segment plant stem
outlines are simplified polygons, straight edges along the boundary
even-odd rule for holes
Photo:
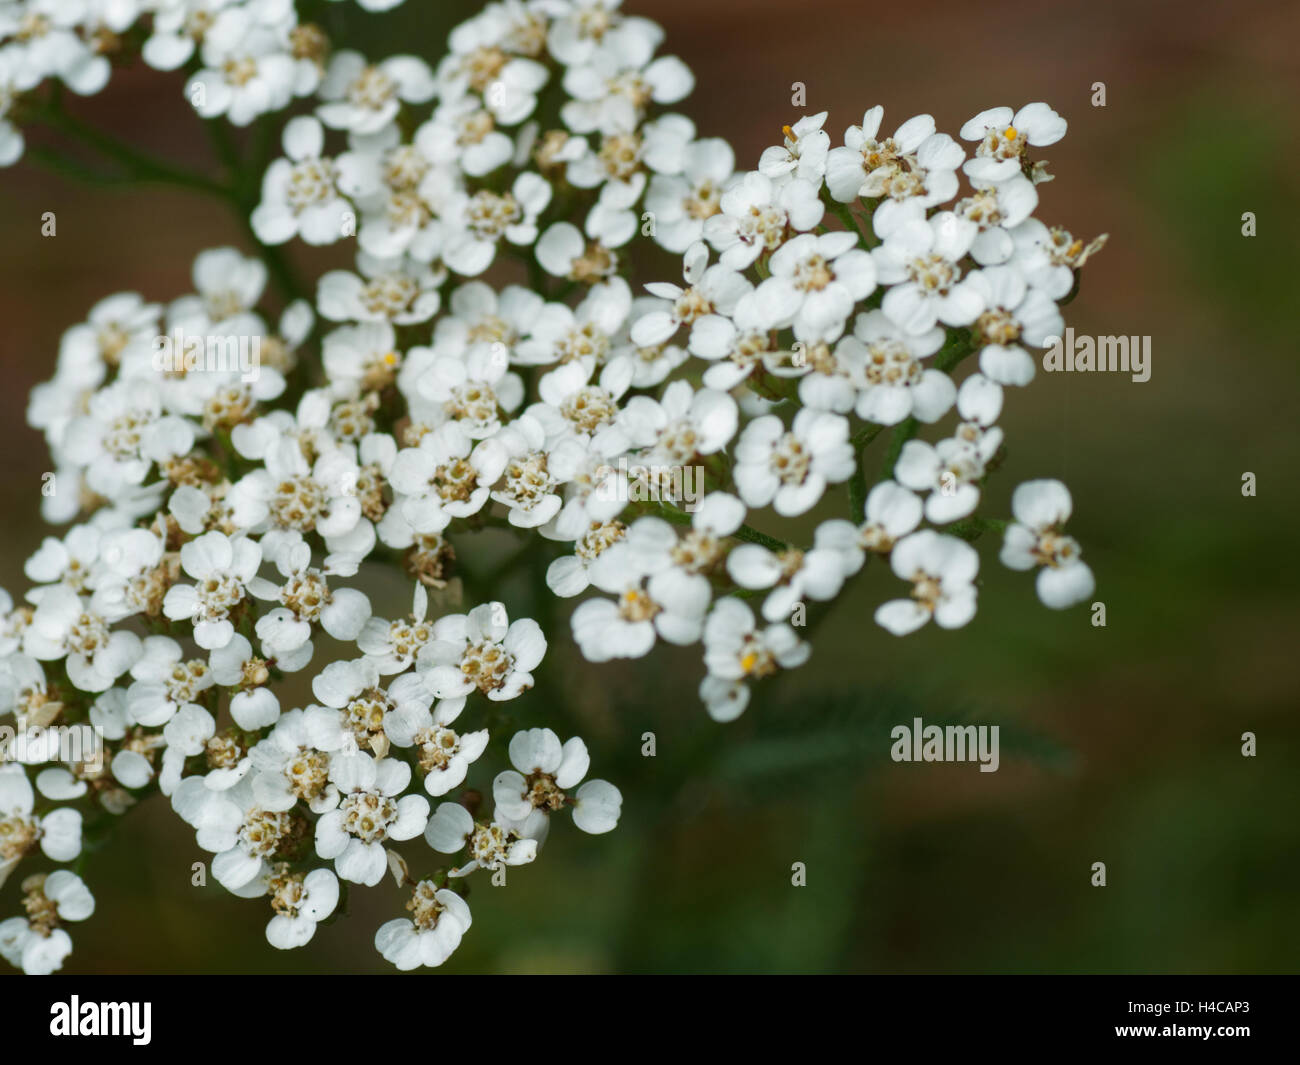
[[[153,158],[76,118],[63,109],[60,96],[53,93],[45,105],[34,108],[30,113],[32,117],[82,142],[125,169],[129,180],[173,184],[221,198],[230,199],[230,189],[204,175],[187,171],[163,160]]]

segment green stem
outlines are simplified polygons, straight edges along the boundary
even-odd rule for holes
[[[129,180],[173,184],[221,198],[229,199],[231,190],[206,176],[188,171],[152,157],[74,117],[63,109],[59,95],[52,95],[47,103],[30,111],[31,117],[82,142],[125,169]]]
[[[862,427],[851,439],[855,460],[855,471],[848,483],[848,494],[851,520],[858,521],[863,517],[867,491],[865,481],[865,466],[862,460],[864,450],[887,426],[877,424],[869,424]]]

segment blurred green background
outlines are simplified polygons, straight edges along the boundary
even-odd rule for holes
[[[1094,629],[1086,607],[1058,614],[1038,605],[1030,576],[1003,570],[986,540],[979,615],[967,629],[894,639],[871,623],[871,611],[900,587],[881,567],[860,579],[818,627],[811,664],[765,689],[737,724],[713,725],[693,695],[701,670],[696,652],[659,649],[647,664],[593,668],[575,654],[561,613],[536,691],[509,706],[512,717],[588,738],[594,770],[624,790],[624,820],[611,836],[587,837],[560,821],[536,864],[512,871],[505,889],[474,878],[472,930],[444,971],[1295,972],[1300,961],[1300,747],[1295,554],[1297,445],[1294,257],[1300,244],[1295,100],[1300,97],[1300,7],[1292,3],[1103,2],[867,5],[851,0],[625,0],[627,9],[656,19],[699,80],[684,109],[704,134],[730,138],[745,169],[792,118],[791,83],[807,84],[807,112],[828,109],[833,139],[879,102],[889,127],[926,110],[949,132],[984,107],[1046,99],[1070,120],[1068,138],[1044,152],[1058,180],[1043,187],[1039,216],[1085,237],[1110,232],[1066,318],[1078,333],[1152,335],[1153,377],[1043,375],[1007,403],[1008,462],[992,484],[989,514],[1005,513],[1015,483],[1059,475],[1074,491],[1072,530],[1096,574],[1108,624]],[[36,515],[45,446],[23,419],[28,388],[51,373],[59,336],[105,294],[130,288],[162,300],[184,293],[195,252],[245,238],[224,206],[167,188],[85,189],[24,165],[0,173],[0,356],[3,360],[3,585],[20,594],[23,560],[46,533]],[[76,929],[68,972],[391,972],[370,944],[375,927],[405,911],[392,884],[352,893],[350,919],[323,928],[305,951],[276,953],[262,939],[267,908],[190,884],[190,862],[209,858],[159,799],[135,810],[85,871],[100,908]],[[69,102],[76,113],[190,167],[210,163],[205,139],[180,95],[180,77],[120,70],[99,99]],[[408,49],[436,61],[449,28],[479,5],[413,0],[389,16],[333,4],[345,41],[378,55]],[[1002,769],[890,763],[888,729],[913,719],[1003,724]],[[288,251],[308,276],[347,258],[343,246],[316,254]],[[529,586],[506,589],[512,617],[531,609]],[[375,602],[400,613],[406,591],[393,586]],[[0,891],[0,915],[16,912],[17,882]],[[57,212],[57,238],[40,236],[41,213]],[[1258,475],[1258,497],[1241,497],[1242,472]],[[1256,732],[1258,757],[1242,758],[1240,735]],[[1258,237],[1241,236],[1242,212],[1256,212]],[[1107,887],[1089,885],[1093,862],[1107,863]],[[791,886],[793,862],[806,863],[807,887]],[[1096,81],[1106,83],[1107,107],[1089,105]],[[657,757],[641,756],[644,732],[656,733]],[[470,777],[486,789],[495,765]]]

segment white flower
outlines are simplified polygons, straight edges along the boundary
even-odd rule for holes
[[[268,656],[293,655],[309,642],[315,623],[336,640],[350,641],[356,638],[371,615],[370,601],[363,592],[353,588],[329,588],[324,573],[310,566],[312,549],[296,530],[287,534],[267,533],[260,546],[271,558],[284,581],[280,585],[256,576],[249,584],[249,590],[256,598],[280,604],[257,619],[256,632]]]
[[[196,585],[178,584],[169,589],[163,602],[163,611],[171,620],[191,620],[194,625],[194,638],[200,647],[209,650],[225,647],[234,636],[234,628],[228,615],[245,600],[248,583],[255,577],[262,560],[262,552],[258,543],[246,537],[231,538],[213,530],[181,546],[181,564],[184,572],[196,581]]]
[[[727,557],[727,572],[740,587],[751,589],[774,588],[765,599],[762,612],[768,622],[789,620],[793,611],[807,599],[827,602],[838,594],[851,564],[847,553],[835,540],[836,524],[824,523],[815,534],[814,547],[807,551],[790,549],[777,553],[759,544],[745,543],[734,548]]]
[[[536,856],[538,845],[536,839],[519,837],[513,829],[493,821],[487,824],[476,823],[470,813],[458,803],[441,803],[429,819],[425,834],[426,840],[435,851],[446,854],[457,854],[469,845],[471,861],[450,871],[451,876],[462,877],[481,867],[494,872],[504,866],[515,866],[531,862]]]
[[[1010,264],[1018,268],[1029,285],[1042,289],[1052,300],[1060,300],[1066,297],[1073,287],[1076,270],[1081,269],[1088,259],[1105,245],[1108,236],[1104,234],[1087,243],[1075,239],[1070,232],[1060,227],[1049,228],[1036,218],[1028,218],[1009,232],[1014,246],[1014,254]]]
[[[868,494],[865,506],[865,522],[859,533],[861,545],[864,549],[887,555],[899,539],[916,529],[922,519],[923,503],[917,495],[892,480],[877,483]]]
[[[560,361],[580,361],[589,372],[594,372],[599,362],[606,358],[613,338],[627,319],[632,303],[631,291],[626,282],[617,277],[608,283],[594,285],[575,309],[559,303],[546,303],[532,316],[526,336],[515,348],[515,359],[523,365],[547,365]]]
[[[442,102],[434,111],[430,120],[421,125],[414,135],[414,144],[420,156],[428,160],[454,160],[454,164],[469,177],[483,177],[509,162],[515,155],[515,144],[511,136],[496,127],[495,119],[479,96],[467,96]]]
[[[329,776],[342,796],[338,807],[321,815],[316,824],[316,852],[322,859],[335,859],[335,871],[342,880],[373,886],[381,880],[387,868],[384,840],[408,840],[424,831],[429,815],[429,802],[421,795],[407,795],[397,798],[410,781],[411,771],[407,764],[391,759],[375,759],[364,753],[338,755],[331,758]]]
[[[536,812],[544,817],[566,805],[573,805],[574,824],[585,833],[598,834],[612,830],[617,823],[623,797],[617,788],[603,780],[592,780],[577,787],[589,768],[590,759],[585,743],[577,736],[562,744],[551,729],[536,728],[516,733],[509,743],[509,755],[514,769],[503,771],[493,781],[493,794],[497,814],[516,822],[524,822]],[[575,788],[573,796],[566,794]]]
[[[217,9],[230,5],[234,0],[161,0],[153,14],[151,35],[143,44],[142,57],[146,64],[155,69],[168,71],[178,69],[191,58],[205,30],[210,27]]]
[[[75,375],[88,390],[102,384],[106,365],[134,364],[150,359],[155,337],[159,332],[162,307],[156,303],[146,303],[139,294],[128,292],[107,297],[92,306],[86,322],[70,327],[60,339],[58,360],[59,374]]]
[[[1095,590],[1095,580],[1089,567],[1081,560],[1079,543],[1062,531],[1072,512],[1071,496],[1065,485],[1057,480],[1046,479],[1021,483],[1012,495],[1012,510],[1017,520],[1007,527],[1000,557],[1004,565],[1016,570],[1027,570],[1041,565],[1036,584],[1038,596],[1045,605],[1054,609],[1064,609],[1088,598]]]
[[[60,923],[89,919],[95,908],[94,898],[80,877],[68,870],[57,870],[48,874],[35,874],[22,882],[28,916],[11,918],[0,923],[0,956],[29,975],[47,975],[61,968],[72,947],[71,939]]]
[[[62,582],[78,593],[88,592],[87,582],[99,557],[101,532],[90,525],[78,525],[73,527],[62,541],[49,537],[45,538],[39,550],[29,557],[24,565],[24,574],[34,583]]]
[[[830,143],[829,136],[822,128],[829,113],[825,111],[800,118],[793,127],[783,126],[784,144],[765,148],[760,157],[758,171],[765,176],[779,181],[789,175],[820,185],[825,174]]]
[[[694,75],[679,58],[668,56],[650,60],[662,32],[642,18],[627,21],[601,36],[600,45],[580,62],[572,62],[564,77],[564,89],[572,98],[561,107],[561,117],[566,127],[576,133],[599,132],[607,137],[631,134],[641,123],[649,104],[673,104],[686,97],[694,88]],[[596,10],[588,16],[598,21],[609,18],[609,12]]]
[[[669,383],[658,402],[647,396],[634,396],[623,408],[617,422],[634,446],[649,449],[642,459],[646,465],[683,466],[696,456],[706,456],[722,450],[734,436],[738,421],[738,410],[735,400],[724,392],[706,388],[695,391],[687,381],[680,380]]]
[[[658,636],[673,644],[687,645],[699,639],[711,596],[708,582],[673,566],[651,570],[655,564],[642,554],[638,556],[626,539],[609,547],[590,565],[590,581],[601,590],[618,596],[617,600],[594,598],[581,603],[571,617],[572,632],[585,658],[593,662],[642,657],[650,651]]]
[[[534,246],[534,254],[539,264],[552,276],[590,283],[594,283],[611,278],[617,272],[618,258],[610,248],[596,236],[588,241],[581,230],[569,222],[556,222],[547,228]]]
[[[979,293],[961,278],[960,261],[969,250],[978,230],[975,224],[946,211],[926,219],[918,206],[914,211],[903,211],[891,216],[889,229],[882,234],[884,243],[872,250],[879,281],[891,285],[884,297],[881,309],[909,333],[925,333],[935,326],[936,320],[955,326],[971,324],[984,308]]]
[[[317,294],[317,305],[321,315],[331,321],[379,322],[387,321],[397,325],[417,324],[432,318],[440,306],[439,287],[445,277],[445,269],[441,276],[428,266],[403,257],[382,259],[360,252],[356,258],[360,275],[341,270],[329,271],[319,279]]]
[[[681,174],[655,174],[650,179],[645,198],[645,208],[654,218],[653,237],[660,246],[671,252],[681,253],[704,236],[705,221],[719,212],[722,192],[734,172],[734,153],[730,145],[720,137],[696,140],[687,147]]]
[[[395,919],[380,926],[375,937],[375,947],[384,958],[404,972],[423,966],[438,967],[455,951],[472,922],[469,908],[461,896],[446,888],[438,889],[428,880],[415,884],[412,903],[407,907],[412,911],[413,919]]]
[[[0,168],[15,164],[22,155],[25,147],[25,137],[8,117],[12,102],[18,91],[30,87],[27,83],[29,79],[23,72],[20,56],[12,50],[0,51]]]
[[[789,431],[777,415],[766,415],[753,419],[742,432],[735,450],[736,463],[733,474],[741,498],[751,509],[772,505],[781,516],[793,516],[807,512],[819,501],[828,484],[844,482],[853,474],[854,452],[848,438],[848,420],[838,415],[806,408],[797,413]]]
[[[259,258],[245,256],[232,247],[222,247],[203,251],[197,255],[192,268],[192,280],[197,294],[181,297],[171,303],[168,309],[169,326],[182,325],[185,332],[197,335],[207,332],[210,328],[251,311],[256,307],[264,292],[267,278],[267,268]]]
[[[416,656],[423,646],[437,638],[435,624],[426,620],[428,605],[428,592],[422,584],[415,583],[412,612],[409,620],[403,619],[391,622],[372,616],[367,622],[357,640],[358,646],[367,657],[374,659],[381,674],[389,675],[403,672],[416,661]]]
[[[976,150],[976,156],[965,164],[964,170],[972,180],[994,182],[1007,180],[1019,172],[1028,146],[1043,147],[1056,143],[1066,134],[1067,122],[1046,103],[1038,102],[1026,105],[1013,114],[1011,107],[996,107],[982,111],[963,125],[959,133],[963,139],[980,142]]]
[[[458,422],[449,422],[422,437],[417,447],[400,449],[394,461],[389,479],[394,490],[402,497],[399,504],[403,515],[415,531],[425,533],[441,531],[455,518],[478,513],[488,501],[491,489],[505,470],[509,454],[500,442],[489,439],[474,443]]]
[[[749,691],[745,680],[762,678],[782,669],[797,668],[808,660],[811,650],[787,623],[777,623],[760,630],[748,605],[736,597],[719,599],[709,615],[704,631],[705,663],[709,673],[700,685],[700,695],[710,716],[716,721],[730,721],[739,716],[748,705]]]
[[[980,369],[984,376],[1001,385],[1027,386],[1035,374],[1035,359],[1020,344],[1043,348],[1050,337],[1063,335],[1064,321],[1054,301],[1043,290],[1029,287],[1018,270],[1011,266],[990,266],[969,275],[966,282],[978,293],[986,309],[975,322],[976,340],[984,345],[980,352]]]
[[[35,796],[23,766],[15,763],[0,764],[0,830],[3,834],[4,847],[0,854],[0,884],[27,852],[39,844],[41,851],[54,862],[66,862],[76,858],[81,852],[82,813],[66,806],[58,808],[39,818],[33,814]]]
[[[200,693],[211,687],[216,681],[203,659],[182,661],[182,648],[167,636],[149,636],[144,639],[140,657],[132,666],[130,672],[135,681],[127,691],[127,711],[133,722],[150,727],[165,725],[180,709],[196,706]]]
[[[315,869],[305,874],[288,872],[287,867],[279,866],[271,870],[267,878],[266,890],[276,911],[266,927],[266,937],[271,946],[281,949],[293,949],[307,944],[313,937],[318,923],[328,917],[337,906],[339,894],[338,880],[333,872],[327,869]]]
[[[359,52],[345,50],[334,54],[317,93],[324,102],[315,111],[322,122],[333,129],[342,129],[358,134],[371,134],[385,127],[396,118],[402,103],[424,103],[433,97],[436,87],[432,72],[424,61],[412,56],[396,56],[370,66]]]
[[[172,793],[173,807],[181,818],[196,828],[196,839],[199,846],[213,853],[212,873],[222,886],[239,897],[258,897],[265,893],[271,859],[293,839],[296,816],[292,811],[273,811],[258,806],[249,780],[245,778],[227,789],[217,790],[207,787],[202,777],[186,777]]]
[[[689,248],[684,257],[683,276],[688,288],[666,283],[654,283],[646,286],[651,293],[665,302],[660,304],[663,309],[650,311],[640,316],[632,325],[630,335],[635,344],[645,347],[666,342],[684,325],[692,327],[688,349],[694,353],[709,328],[725,328],[724,317],[731,314],[740,300],[752,291],[752,286],[739,272],[720,264],[707,266],[708,248],[700,241]]]
[[[68,587],[57,585],[33,591],[36,610],[23,634],[23,652],[41,661],[53,661],[65,658],[69,678],[76,687],[87,692],[103,692],[133,665],[141,653],[141,640],[135,633],[121,630],[111,631],[106,620],[88,608],[87,604]]]
[[[1000,430],[993,430],[995,436],[989,436],[978,448],[959,436],[942,440],[936,445],[917,440],[909,440],[904,444],[893,472],[899,483],[915,491],[930,491],[925,506],[926,518],[936,524],[944,524],[967,516],[975,510],[980,498],[979,480],[983,477],[987,462],[1001,440]]]
[[[547,641],[536,621],[525,617],[509,623],[504,604],[493,602],[478,605],[466,615],[448,615],[439,620],[435,639],[421,650],[416,667],[430,691],[439,699],[461,699],[477,688],[492,701],[503,701],[515,698],[533,686],[532,670],[538,666],[545,654]]]
[[[359,746],[368,747],[381,757],[388,753],[387,744],[390,738],[400,746],[410,746],[410,736],[417,723],[426,720],[433,697],[418,676],[408,673],[391,680],[386,691],[380,688],[380,671],[374,658],[363,658],[352,661],[336,661],[329,664],[312,682],[313,695],[324,705],[341,711],[344,725],[351,733]]]
[[[577,538],[574,547],[574,554],[559,557],[549,565],[546,576],[547,587],[558,597],[569,598],[580,594],[590,587],[590,567],[597,557],[625,535],[626,527],[618,521],[604,522],[592,520]]]
[[[193,445],[195,434],[193,426],[183,418],[164,413],[158,388],[153,382],[136,379],[120,379],[94,393],[89,400],[89,412],[68,422],[63,443],[65,456],[71,462],[87,468],[87,479],[99,494],[112,498],[122,494],[130,487],[142,484],[152,465],[187,453]]]
[[[830,151],[826,161],[825,176],[828,190],[835,200],[842,203],[850,203],[860,196],[875,197],[882,195],[891,179],[905,172],[906,162],[935,131],[935,121],[929,114],[918,115],[904,122],[892,136],[878,141],[879,128],[883,117],[883,107],[876,106],[865,112],[860,126],[850,126],[845,133],[845,144]]]
[[[991,184],[978,182],[971,196],[960,201],[954,206],[954,212],[960,217],[977,225],[980,230],[971,247],[970,254],[980,265],[993,265],[1007,262],[1016,248],[1009,231],[1028,219],[1038,204],[1038,195],[1033,183],[1018,173],[1007,180]]]
[[[423,773],[426,793],[435,797],[444,795],[464,782],[469,766],[483,754],[489,741],[489,731],[485,729],[460,734],[450,727],[461,711],[464,698],[445,700],[439,703],[435,712],[430,712],[426,701],[423,706],[412,702],[385,717],[386,734],[395,747],[411,748]],[[408,677],[418,681],[417,675],[411,674],[398,679],[404,681]]]
[[[335,807],[339,800],[338,789],[329,776],[331,757],[338,752],[355,750],[355,743],[338,710],[310,706],[306,710],[292,709],[281,716],[268,736],[250,749],[249,758],[253,766],[252,789],[258,805],[267,810],[289,810],[299,801],[306,802],[313,812],[322,813]]]
[[[795,336],[802,340],[835,340],[840,334],[856,303],[871,294],[876,286],[876,271],[871,254],[857,247],[857,238],[851,233],[837,232],[819,235],[801,234],[782,245],[772,256],[769,264],[771,276],[761,283],[750,298],[762,309],[769,327],[778,328],[793,325]]]
[[[343,238],[347,227],[345,223],[352,218],[352,206],[338,193],[335,161],[323,156],[324,132],[319,121],[309,116],[299,116],[288,121],[283,132],[283,145],[287,158],[274,159],[263,177],[261,201],[251,214],[251,224],[258,239],[267,244],[281,244],[296,236],[313,245],[331,244]]]
[[[227,7],[204,33],[202,52],[203,67],[186,83],[185,95],[205,120],[224,115],[236,126],[247,126],[258,116],[284,108],[293,97],[295,63],[273,28],[259,23],[254,12],[246,7]]]
[[[854,407],[859,417],[883,425],[896,425],[910,416],[928,424],[939,420],[952,406],[956,396],[956,387],[948,375],[936,369],[924,367],[920,361],[941,349],[945,335],[943,329],[936,327],[922,333],[911,333],[901,330],[883,310],[873,310],[858,316],[852,337],[844,338],[836,353],[850,365],[850,378],[859,390]]]
[[[976,590],[973,582],[979,567],[978,554],[970,545],[956,538],[925,529],[911,534],[898,542],[890,556],[891,567],[899,578],[913,583],[912,598],[889,601],[879,607],[875,614],[876,622],[895,635],[902,636],[917,630],[932,618],[940,626],[947,629],[960,628],[970,621],[976,610]]]
[[[551,201],[552,191],[550,184],[537,173],[525,172],[518,175],[509,191],[500,194],[484,188],[470,195],[458,192],[443,208],[442,212],[449,226],[440,257],[446,266],[464,277],[477,277],[493,263],[501,237],[516,245],[532,245],[538,238],[536,219]]]
[[[205,709],[196,705],[188,705],[180,709],[163,727],[163,739],[166,745],[162,755],[162,763],[158,773],[159,787],[162,794],[171,798],[182,781],[186,760],[205,752],[209,741],[214,737],[216,730],[215,718]],[[114,762],[115,773],[117,766],[115,757]],[[211,781],[205,778],[205,785]]]
[[[720,199],[721,213],[712,215],[705,223],[704,236],[720,255],[720,263],[733,269],[744,270],[763,254],[778,248],[790,230],[804,232],[818,226],[824,214],[824,207],[819,198],[817,186],[800,178],[794,178],[779,186],[769,178],[757,172],[750,172],[729,186]]]
[[[501,412],[515,410],[523,399],[524,387],[518,375],[509,372],[504,345],[478,344],[467,354],[434,354],[430,362],[422,349],[411,349],[411,360],[428,361],[428,369],[418,378],[416,387],[420,397],[428,402],[434,418],[453,420],[470,440],[480,440],[498,433],[502,426]]]

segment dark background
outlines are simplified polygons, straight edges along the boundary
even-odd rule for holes
[[[744,170],[793,118],[790,83],[807,83],[807,112],[828,109],[833,140],[878,102],[888,129],[925,110],[950,134],[980,108],[1045,99],[1070,120],[1069,135],[1046,152],[1058,180],[1041,188],[1040,217],[1085,237],[1110,232],[1065,317],[1078,333],[1151,335],[1154,372],[1144,385],[1120,375],[1043,375],[1006,405],[1009,458],[990,490],[990,514],[1005,513],[1015,483],[1059,475],[1074,491],[1074,533],[1096,573],[1109,624],[1094,629],[1086,607],[1055,614],[1037,604],[1031,576],[1004,571],[986,541],[979,615],[967,629],[895,640],[870,622],[872,609],[900,587],[882,570],[865,575],[818,626],[811,665],[768,688],[736,725],[713,725],[695,699],[698,653],[657,650],[651,665],[594,667],[579,660],[560,621],[536,692],[510,706],[520,722],[581,731],[593,749],[593,771],[624,789],[624,823],[596,839],[558,823],[541,857],[498,890],[475,878],[473,926],[448,971],[1294,971],[1300,958],[1295,567],[1297,159],[1300,7],[1292,3],[1103,2],[870,5],[832,0],[627,0],[627,9],[656,19],[699,80],[683,109],[705,134],[730,138]],[[47,533],[36,518],[45,445],[23,419],[28,388],[51,374],[59,336],[105,294],[131,288],[163,301],[185,292],[196,251],[244,240],[238,220],[222,204],[168,188],[86,189],[24,163],[0,173],[0,339],[5,539],[0,581],[20,595],[23,560]],[[322,929],[307,950],[282,955],[261,938],[267,907],[190,885],[190,862],[209,858],[158,799],[135,811],[84,871],[100,905],[93,920],[75,928],[70,972],[386,971],[370,937],[405,902],[390,885],[353,893],[351,919]],[[132,69],[72,110],[159,154],[197,168],[212,160],[176,77]],[[992,775],[968,765],[893,765],[887,732],[916,714],[931,722],[1003,723],[1003,768]],[[448,28],[478,5],[414,0],[387,16],[334,4],[346,40],[378,56],[407,49],[437,60]],[[296,244],[288,252],[307,277],[347,258],[343,245],[313,256]],[[505,588],[512,615],[529,612],[530,590]],[[17,912],[17,883],[0,891],[0,915]],[[40,236],[41,213],[57,212],[57,238]],[[658,757],[641,758],[642,732],[656,732]],[[1244,730],[1258,734],[1258,757],[1241,757]],[[1258,497],[1241,497],[1242,472],[1258,475]],[[792,862],[807,863],[807,887],[790,886]],[[1241,236],[1242,212],[1257,213],[1258,237]],[[1107,887],[1089,886],[1094,861],[1107,863]],[[1106,83],[1107,107],[1089,105],[1095,81]]]

